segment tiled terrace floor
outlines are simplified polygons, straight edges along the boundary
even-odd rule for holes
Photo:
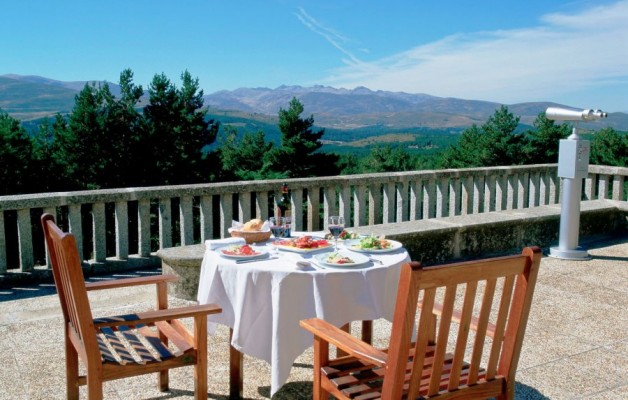
[[[587,244],[593,261],[567,261],[544,257],[542,264],[517,376],[516,399],[628,399],[628,237],[616,241]],[[61,316],[58,299],[51,284],[38,285],[0,290],[0,399],[63,399],[65,394],[62,329]],[[105,396],[109,399],[174,399],[193,398],[192,368],[182,368],[171,372],[171,392],[161,393],[157,389],[152,375],[105,383]],[[95,316],[153,307],[154,288],[132,293],[123,289],[90,294]],[[209,398],[225,399],[228,392],[228,361],[227,328],[221,328],[217,335],[209,337]],[[308,399],[311,394],[311,352],[307,351],[295,362],[289,381],[273,398],[278,399]],[[245,395],[248,400],[269,398],[270,371],[265,362],[245,357]],[[385,337],[387,325],[384,321],[376,321],[375,339]],[[182,305],[183,301],[171,298],[171,306]]]

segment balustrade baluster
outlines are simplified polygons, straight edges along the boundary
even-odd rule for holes
[[[93,259],[97,262],[104,262],[107,256],[106,235],[106,226],[105,203],[100,202],[92,204],[92,217],[93,235],[92,239],[93,249]]]
[[[303,188],[298,189],[293,189],[291,192],[291,198],[292,220],[292,231],[304,231],[303,217]]]
[[[227,229],[231,227],[233,219],[233,193],[224,193],[220,195],[220,202],[219,200],[220,208],[220,237],[222,238],[231,236],[230,235]]]
[[[182,246],[194,244],[193,209],[193,196],[184,196],[179,199],[179,212],[180,242]]]
[[[115,204],[115,235],[116,257],[121,260],[125,260],[128,259],[129,249],[128,250],[129,238],[129,230],[128,205],[126,201],[117,201]]]
[[[363,185],[356,185],[353,195],[354,201],[353,200],[354,208],[354,225],[355,227],[367,225],[367,219],[366,221],[367,212],[366,187]]]
[[[142,199],[138,201],[138,208],[137,212],[138,224],[138,255],[142,257],[148,257],[151,252],[150,223],[150,199]]]
[[[381,223],[382,219],[382,207],[381,209],[382,201],[382,190],[380,184],[371,184],[369,187],[369,225],[373,225]]]
[[[172,230],[171,207],[171,202],[170,198],[163,198],[159,200],[159,249],[172,247]]]
[[[319,214],[320,204],[320,187],[316,186],[308,189],[307,200],[308,210],[307,221],[307,225],[308,231],[316,231],[321,229],[320,224],[320,218]]]

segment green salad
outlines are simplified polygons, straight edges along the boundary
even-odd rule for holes
[[[361,239],[357,246],[362,249],[378,249],[376,250],[384,249],[388,249],[392,247],[392,243],[383,237],[378,237],[372,235]]]

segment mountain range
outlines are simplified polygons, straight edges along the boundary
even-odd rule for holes
[[[299,86],[281,86],[276,88],[240,88],[232,91],[224,90],[205,95],[204,100],[212,117],[222,115],[247,120],[270,122],[276,119],[279,109],[288,107],[290,100],[294,97],[298,98],[305,107],[304,115],[313,115],[317,126],[344,130],[371,127],[395,129],[414,128],[429,128],[433,129],[464,128],[475,124],[482,125],[500,107],[502,103],[439,97],[426,94],[413,94],[401,92],[375,91],[362,87],[351,89],[341,89],[324,86],[303,87]],[[43,77],[10,74],[0,76],[0,108],[14,117],[23,121],[37,119],[57,113],[70,113],[73,107],[75,95],[88,83],[103,84],[101,81],[82,81],[64,82]],[[522,124],[531,125],[538,114],[551,106],[576,108],[549,102],[527,102],[507,105],[510,112],[520,117]],[[607,119],[580,125],[586,128],[598,129],[608,126],[621,131],[628,131],[628,113],[611,113]],[[109,83],[111,92],[118,97],[120,91],[118,85]]]

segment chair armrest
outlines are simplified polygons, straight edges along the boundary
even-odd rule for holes
[[[85,287],[87,291],[125,287],[143,285],[164,283],[177,281],[178,277],[175,275],[155,275],[151,276],[132,278],[128,278],[104,281],[90,283],[86,283]]]
[[[170,309],[156,310],[138,313],[99,318],[93,320],[95,328],[99,328],[105,326],[136,325],[153,323],[159,321],[165,321],[198,316],[203,315],[214,314],[222,312],[222,308],[215,304],[207,304],[203,305],[195,305]]]
[[[332,344],[341,349],[350,355],[361,359],[378,366],[383,367],[387,361],[387,354],[358,339],[346,332],[336,327],[325,321],[318,318],[313,318],[300,321],[300,326],[310,332],[316,337],[320,338]]]
[[[487,336],[494,338],[496,326],[488,321],[487,326]],[[461,311],[457,310],[453,310],[452,317],[452,321],[457,322],[455,323],[460,323],[462,319],[462,315]],[[438,316],[442,315],[442,311],[443,305],[440,303],[434,303],[433,313]],[[470,323],[470,329],[477,331],[479,320],[477,317],[473,316],[472,315]]]

